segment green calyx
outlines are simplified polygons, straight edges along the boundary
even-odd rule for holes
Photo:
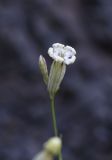
[[[66,65],[64,63],[56,62],[58,61],[53,61],[52,65],[51,66],[50,72],[48,80],[48,90],[51,98],[55,96],[56,93],[59,89],[61,83],[64,77],[66,69]]]
[[[56,92],[58,91],[61,83],[64,77],[66,70],[66,65],[64,63],[56,62],[58,61],[53,61],[52,65],[51,66],[49,75],[48,76],[48,71],[46,62],[44,57],[40,55],[39,60],[39,67],[43,77],[44,82],[47,86],[49,94],[51,99],[55,96]]]

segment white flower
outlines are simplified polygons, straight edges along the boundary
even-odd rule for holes
[[[52,46],[52,47],[49,48],[48,51],[49,56],[53,58],[54,60],[62,63],[62,62],[68,65],[74,63],[74,62],[76,58],[76,53],[75,49],[69,46],[66,46],[62,44],[58,43],[54,43]]]

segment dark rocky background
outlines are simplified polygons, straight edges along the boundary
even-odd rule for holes
[[[37,64],[39,55],[43,54],[46,58],[50,66],[51,60],[47,55],[47,51],[53,42],[58,42],[73,46],[77,51],[77,60],[75,64],[67,67],[67,72],[59,93],[56,99],[56,109],[59,129],[63,136],[63,141],[64,145],[63,150],[64,160],[112,160],[112,1],[110,0],[0,0],[0,160],[31,160],[32,158],[42,147],[43,142],[53,135],[52,128],[48,95],[45,87]]]

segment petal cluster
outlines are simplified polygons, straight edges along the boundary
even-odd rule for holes
[[[62,63],[62,62],[66,64],[67,65],[74,63],[74,62],[76,58],[76,53],[75,49],[69,46],[66,46],[62,44],[58,43],[55,43],[52,45],[53,46],[49,48],[48,51],[49,56],[53,58],[54,60],[59,62]]]

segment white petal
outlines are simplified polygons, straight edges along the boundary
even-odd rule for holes
[[[63,48],[64,46],[64,45],[59,43],[55,43],[51,46],[55,47],[59,48],[57,47],[61,48],[59,47]]]
[[[48,50],[48,52],[49,56],[53,58],[53,48],[51,46]]]
[[[75,49],[69,46],[66,46],[65,49],[67,51],[72,52],[73,55],[77,54],[76,53]]]
[[[76,59],[75,55],[74,57],[73,55],[72,58],[66,58],[64,59],[64,63],[68,65],[74,63],[74,62]]]

